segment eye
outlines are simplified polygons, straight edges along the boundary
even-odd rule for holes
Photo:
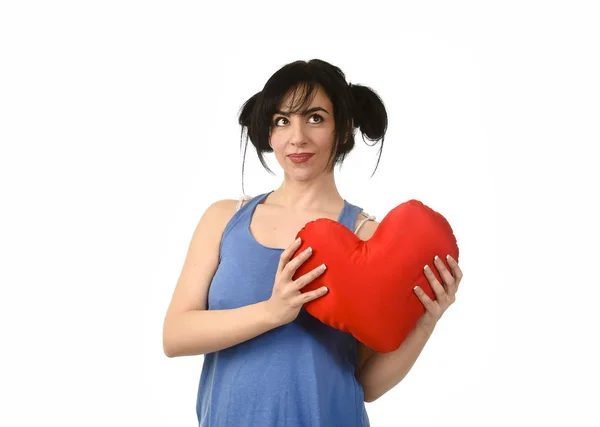
[[[280,126],[279,121],[282,120],[286,120],[287,122],[287,118],[283,117],[280,116],[280,117],[275,118],[274,123],[275,126]]]
[[[318,114],[314,114],[309,118],[313,119],[311,118],[316,118],[318,119],[316,123],[321,123],[324,120],[323,117]],[[311,123],[315,123],[316,122],[313,122]]]

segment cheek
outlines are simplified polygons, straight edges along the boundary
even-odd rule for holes
[[[276,152],[280,150],[285,146],[285,142],[284,138],[282,138],[280,134],[274,133],[273,133],[270,138],[270,144],[274,151]]]
[[[333,145],[334,139],[334,132],[329,129],[319,129],[314,132],[313,136],[313,140],[321,149],[326,150],[330,149]]]

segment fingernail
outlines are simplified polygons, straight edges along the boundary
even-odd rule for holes
[[[325,293],[328,292],[328,288],[326,287],[324,287],[323,290]]]
[[[428,265],[425,265],[424,268],[425,271],[428,271],[429,267]]]
[[[326,270],[326,266],[327,265],[323,264],[320,266],[320,270],[322,271],[325,271]]]
[[[446,257],[447,260],[451,260],[454,261],[453,257],[452,257],[448,254]]]
[[[312,252],[312,248],[310,247],[308,247],[306,251],[308,252],[306,253],[311,253]]]
[[[434,258],[435,261],[440,261],[439,255],[438,257],[437,254]]]
[[[297,244],[301,242],[301,238],[299,237],[297,238],[295,243]]]

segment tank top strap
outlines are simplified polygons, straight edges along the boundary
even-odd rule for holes
[[[243,227],[249,228],[252,214],[256,205],[262,202],[270,192],[268,192],[253,197],[246,195],[241,196],[236,207],[236,211],[226,226],[223,232],[222,240],[224,240],[234,227],[239,224]],[[247,201],[245,204],[241,205],[246,199]]]
[[[370,221],[375,221],[376,219],[376,217],[367,213],[367,212],[364,211],[362,210],[358,213],[361,213],[364,217],[354,231],[354,235],[355,233],[356,235],[365,222]]]
[[[236,208],[236,212],[239,211],[245,201],[251,200],[252,198],[251,196],[243,194],[239,199]]]

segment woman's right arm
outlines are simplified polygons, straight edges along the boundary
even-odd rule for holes
[[[218,266],[220,241],[226,225],[235,212],[237,200],[221,200],[211,205],[202,216],[193,234],[183,266],[164,320],[163,329],[163,349],[166,356],[172,357],[203,354],[220,350],[250,339],[277,326],[267,310],[263,302],[235,309],[225,310],[206,310],[208,290],[214,274]]]
[[[184,264],[163,324],[163,351],[169,357],[205,354],[221,350],[248,340],[294,320],[305,303],[325,295],[327,291],[324,287],[302,293],[301,289],[322,274],[326,269],[318,267],[294,280],[293,277],[299,266],[311,256],[310,248],[291,259],[300,246],[300,241],[294,242],[281,253],[271,297],[269,300],[234,309],[216,310],[207,310],[208,289],[218,266],[220,242],[226,225],[234,214],[237,200],[223,200],[210,206],[203,215],[192,237]]]

